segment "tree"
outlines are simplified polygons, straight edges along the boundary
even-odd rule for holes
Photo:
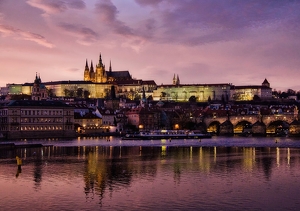
[[[166,95],[167,95],[166,92],[161,92],[161,96],[160,94],[161,99],[165,99]]]
[[[129,90],[131,91],[127,92],[127,98],[131,100],[134,100],[135,96],[136,98],[136,94],[133,90]]]
[[[210,103],[212,101],[210,95],[208,98],[208,102]]]
[[[135,93],[134,100],[137,101],[141,100],[141,95],[137,93]]]
[[[176,102],[178,99],[178,94],[179,93],[175,92],[173,93],[172,94],[172,99],[175,99]]]
[[[253,100],[254,101],[260,101],[261,99],[258,95],[254,95]]]
[[[83,88],[78,88],[76,91],[76,97],[81,98],[82,98],[83,94]]]
[[[69,97],[70,93],[70,90],[66,89],[64,89],[64,95],[67,97]]]
[[[87,90],[84,90],[83,93],[83,95],[85,99],[89,98],[90,94],[91,93]]]
[[[194,103],[198,100],[197,99],[195,96],[191,96],[189,99],[189,102]]]
[[[280,94],[280,91],[278,91],[274,90],[273,92],[272,90],[272,96],[276,98],[279,98]]]
[[[289,94],[285,92],[283,92],[280,94],[280,98],[285,98],[283,99],[288,98]]]
[[[49,97],[54,97],[55,95],[53,91],[54,90],[50,88],[45,90],[47,90],[47,93]]]
[[[298,91],[296,95],[297,96],[297,100],[300,100],[300,91]]]
[[[296,91],[291,89],[288,89],[287,92],[289,96],[294,95],[296,95]]]

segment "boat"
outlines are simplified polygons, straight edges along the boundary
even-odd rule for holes
[[[211,135],[202,133],[199,131],[178,130],[153,130],[149,131],[142,131],[138,133],[128,134],[121,138],[124,140],[148,140],[167,139],[194,139],[211,138]]]

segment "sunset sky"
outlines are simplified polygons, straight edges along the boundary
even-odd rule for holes
[[[8,83],[18,83],[33,82],[36,72],[40,75],[43,82],[62,80],[83,80],[83,73],[86,59],[95,65],[98,61],[100,52],[107,69],[111,60],[113,71],[129,70],[134,78],[146,80],[155,80],[158,85],[172,83],[173,74],[178,74],[182,84],[198,84],[231,83],[235,85],[260,85],[266,77],[272,88],[283,91],[290,89],[300,90],[300,1],[296,0],[0,0],[0,57],[1,69],[0,86],[4,86]]]

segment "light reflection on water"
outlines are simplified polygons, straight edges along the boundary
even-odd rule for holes
[[[87,139],[64,141],[41,140],[39,142],[50,146],[35,148],[0,149],[0,209],[11,210],[134,210],[297,210],[300,206],[298,201],[300,172],[300,151],[298,139],[280,138],[276,144],[273,138],[216,138],[199,140],[145,141],[124,141],[113,137],[109,142],[100,138],[96,140]],[[18,172],[15,159],[16,155],[22,157],[23,161],[22,171]],[[34,143],[28,139],[26,143]]]
[[[158,140],[123,140],[119,137],[79,137],[76,139],[68,140],[52,139],[30,140],[15,141],[14,143],[19,144],[24,144],[39,143],[44,145],[65,146],[217,146],[228,147],[232,146],[243,147],[300,147],[300,138],[278,137],[266,137],[262,138],[250,137],[220,137],[214,136],[210,139],[174,139],[170,141],[166,139]]]

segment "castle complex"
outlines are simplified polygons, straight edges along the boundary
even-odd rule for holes
[[[142,97],[143,90],[147,97],[152,96],[153,100],[183,101],[189,101],[191,97],[198,102],[206,102],[212,100],[219,100],[226,101],[233,100],[237,101],[242,100],[252,100],[256,97],[263,99],[272,99],[272,89],[269,82],[265,79],[261,85],[235,86],[229,83],[217,84],[181,84],[180,82],[179,75],[174,74],[171,84],[156,85],[155,80],[149,80],[133,79],[129,72],[130,71],[113,71],[112,66],[110,61],[108,72],[107,71],[100,54],[98,63],[94,66],[92,60],[89,67],[87,59],[86,59],[83,75],[83,80],[75,81],[64,81],[46,82],[42,84],[40,76],[36,76],[34,83],[16,84],[9,84],[5,87],[1,88],[1,95],[14,94],[27,94],[32,96],[32,99],[38,100],[47,99],[50,90],[52,96],[61,97],[78,97],[101,98],[106,98],[110,96],[112,88],[113,87],[116,97],[122,97],[132,99],[137,99]]]

